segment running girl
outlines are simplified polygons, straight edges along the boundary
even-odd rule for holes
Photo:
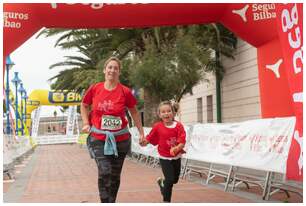
[[[139,141],[142,146],[146,146],[149,142],[153,145],[158,145],[158,152],[160,156],[160,163],[164,177],[165,178],[158,178],[157,182],[160,188],[164,203],[165,202],[171,202],[172,191],[173,185],[178,182],[181,168],[181,156],[184,151],[183,149],[185,145],[186,139],[186,134],[183,125],[179,122],[174,120],[174,109],[170,101],[161,102],[158,108],[158,115],[161,121],[155,123],[152,129],[148,135],[144,138]]]

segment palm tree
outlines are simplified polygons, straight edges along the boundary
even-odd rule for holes
[[[93,83],[98,82],[103,80],[102,69],[104,60],[110,56],[116,56],[120,59],[124,60],[127,59],[127,61],[122,63],[125,65],[130,65],[129,55],[133,50],[133,54],[142,53],[142,39],[140,30],[123,30],[91,29],[69,30],[61,29],[46,29],[39,34],[39,36],[44,35],[47,37],[61,34],[55,45],[64,49],[76,48],[81,55],[79,56],[67,56],[65,61],[54,64],[50,66],[50,70],[57,67],[68,66],[71,68],[58,72],[60,73],[50,79],[50,81],[57,80],[52,85],[52,89],[75,89],[78,91],[88,88]],[[126,76],[121,75],[122,82],[131,85],[131,84]],[[127,69],[121,72],[127,74]],[[128,67],[123,67],[124,69]]]
[[[37,36],[45,35],[47,37],[56,35],[60,35],[60,36],[55,45],[64,49],[68,49],[75,48],[81,54],[78,56],[66,56],[66,61],[55,63],[48,68],[52,69],[65,66],[67,68],[61,71],[56,75],[49,79],[49,81],[56,80],[51,86],[52,89],[66,89],[79,91],[79,92],[87,88],[91,84],[95,82],[101,81],[101,75],[99,75],[99,71],[96,66],[99,62],[101,58],[101,52],[97,52],[94,48],[95,46],[94,42],[94,38],[97,34],[106,35],[99,30],[86,30],[82,29],[78,30],[54,29],[46,29]]]
[[[150,125],[153,119],[158,102],[167,99],[172,99],[179,103],[184,94],[192,92],[192,87],[199,83],[205,76],[205,72],[212,71],[216,73],[216,77],[222,77],[223,73],[223,69],[220,58],[221,55],[232,57],[232,53],[236,44],[234,36],[220,24],[214,24],[210,25],[200,25],[184,27],[180,26],[174,27],[165,27],[138,29],[96,29],[92,30],[84,29],[77,30],[47,29],[42,34],[49,36],[61,34],[61,36],[55,44],[64,49],[77,48],[82,56],[73,56],[67,57],[66,61],[54,64],[49,68],[54,68],[60,66],[71,66],[72,68],[63,71],[49,80],[56,80],[52,85],[52,89],[75,89],[80,91],[88,87],[91,84],[103,80],[103,76],[98,68],[102,68],[101,64],[108,56],[113,55],[119,57],[122,61],[124,66],[120,77],[122,82],[130,86],[136,86],[144,89],[145,97],[144,108],[151,111],[145,111],[145,116],[148,117],[147,125]],[[211,59],[213,51],[216,56]]]

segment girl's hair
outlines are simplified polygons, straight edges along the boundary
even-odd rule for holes
[[[164,105],[169,105],[174,115],[177,113],[178,109],[178,104],[176,102],[166,101],[162,101],[159,105],[157,111],[158,115],[160,111],[160,107]]]
[[[121,70],[121,61],[116,57],[111,57],[107,59],[104,64],[104,68],[102,69],[105,69],[107,65],[110,61],[116,61],[117,62],[119,66],[119,70]]]

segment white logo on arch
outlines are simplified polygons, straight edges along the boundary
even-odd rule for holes
[[[239,10],[233,10],[232,13],[237,14],[241,17],[244,22],[247,22],[246,14],[247,10],[249,7],[249,5],[246,5],[246,6]]]
[[[278,78],[280,78],[280,75],[279,70],[280,66],[283,61],[283,59],[279,59],[275,64],[270,65],[266,65],[266,68],[269,69],[274,72],[275,76]]]

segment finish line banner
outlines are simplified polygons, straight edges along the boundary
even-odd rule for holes
[[[295,117],[288,117],[286,118],[263,119],[257,120],[252,120],[239,123],[227,124],[199,124],[193,125],[190,131],[190,144],[188,149],[187,147],[187,158],[190,159],[214,163],[220,164],[224,164],[243,167],[253,169],[283,173],[286,173],[286,165],[287,159],[295,124]]]

